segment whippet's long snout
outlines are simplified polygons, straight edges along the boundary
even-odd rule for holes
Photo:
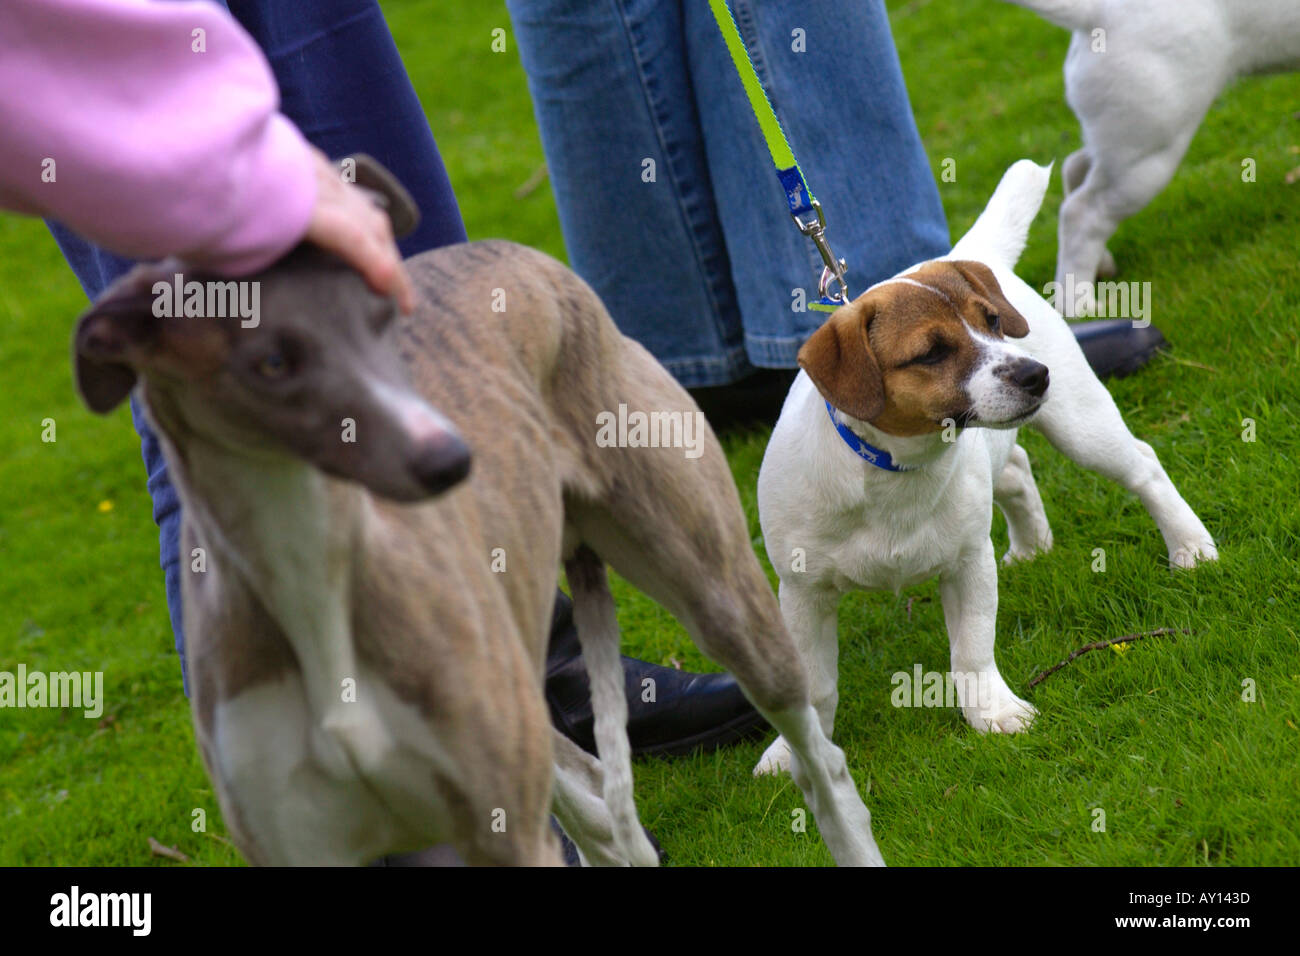
[[[470,471],[472,455],[468,445],[454,424],[416,393],[373,382],[372,390],[381,408],[387,409],[398,424],[403,437],[402,441],[404,465],[419,491],[414,498],[437,494],[447,490],[466,478]]]

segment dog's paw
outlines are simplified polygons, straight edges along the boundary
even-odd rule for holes
[[[1012,536],[1009,548],[1002,558],[1002,564],[1009,565],[1022,561],[1031,560],[1040,554],[1051,550],[1053,546],[1053,538],[1050,528],[1044,527],[1037,534],[1032,542],[1026,542],[1023,537]]]
[[[1042,553],[1051,550],[1052,544],[1049,536],[1047,543],[1027,546],[1012,544],[1002,558],[1002,564],[1011,565],[1019,562],[1032,560]]]
[[[638,839],[633,839],[629,848],[629,865],[639,867],[658,867],[660,863],[659,855],[646,833],[642,831],[636,835]]]
[[[788,774],[791,766],[791,752],[788,745],[783,737],[779,736],[766,750],[755,767],[753,772],[754,776]]]
[[[1169,557],[1172,568],[1191,569],[1198,564],[1217,560],[1219,555],[1212,539],[1206,537],[1201,541],[1185,544],[1171,551]]]
[[[1036,557],[1039,552],[1038,548],[1012,547],[1002,556],[1002,563],[1005,565],[1011,565],[1023,561],[1027,561]]]
[[[1037,714],[1037,709],[1008,690],[994,698],[989,707],[964,707],[963,712],[970,725],[980,733],[1019,733],[1028,729]]]

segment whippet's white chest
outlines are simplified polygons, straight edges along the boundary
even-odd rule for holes
[[[333,522],[328,483],[314,471],[295,463],[252,472],[249,468],[223,470],[220,456],[206,465],[205,481],[226,480],[243,511],[214,516],[192,507],[190,515],[213,553],[209,601],[260,601],[294,652],[298,668],[213,703],[210,724],[196,708],[196,722],[226,814],[257,862],[272,864],[355,864],[397,846],[424,846],[438,836],[436,822],[447,818],[432,781],[451,770],[450,759],[417,708],[399,699],[386,682],[358,660],[348,585],[354,528]],[[202,621],[186,620],[196,638]]]
[[[210,728],[198,727],[228,823],[241,832],[241,844],[250,846],[259,863],[274,865],[352,865],[374,859],[396,846],[420,847],[444,840],[448,811],[432,781],[451,770],[449,757],[415,707],[398,699],[383,681],[363,669],[356,683],[356,702],[367,700],[366,710],[383,724],[379,745],[360,760],[313,713],[300,673],[254,686],[235,697],[217,703]]]

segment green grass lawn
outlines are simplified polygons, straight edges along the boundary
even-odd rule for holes
[[[1300,77],[1287,75],[1237,83],[1212,109],[1173,184],[1112,241],[1122,278],[1152,282],[1156,321],[1175,351],[1111,390],[1133,431],[1152,444],[1175,483],[1218,540],[1222,561],[1191,573],[1170,573],[1162,540],[1140,504],[1116,487],[1067,463],[1035,434],[1023,434],[1057,539],[1055,551],[1001,573],[998,657],[1004,676],[1023,696],[1028,679],[1085,643],[1165,626],[1196,632],[1089,653],[1026,694],[1042,715],[1027,735],[979,737],[950,709],[896,709],[889,704],[893,672],[947,668],[947,641],[934,584],[899,595],[853,595],[841,607],[841,704],[836,736],[870,805],[881,850],[892,865],[1247,865],[1300,863],[1300,444],[1297,440],[1300,189],[1284,179],[1300,162]],[[194,746],[165,606],[157,546],[136,438],[124,409],[103,421],[81,409],[71,385],[67,343],[85,298],[41,223],[0,215],[0,610],[0,670],[103,670],[107,705],[98,721],[60,710],[0,710],[0,864],[175,864],[150,855],[150,836],[205,864],[238,863]],[[973,221],[1006,167],[1016,159],[1060,160],[1078,145],[1078,126],[1064,103],[1061,70],[1067,34],[995,0],[893,0],[888,4],[916,115],[937,176],[945,158],[955,160],[956,181],[940,183],[954,237]],[[563,256],[555,207],[546,186],[514,198],[543,160],[517,52],[492,53],[490,30],[510,26],[502,4],[388,0],[383,5],[450,169],[472,238],[508,237]],[[813,826],[797,833],[790,824],[803,799],[790,781],[750,777],[762,743],[717,754],[636,766],[639,808],[674,864],[798,865],[830,862]],[[708,667],[667,613],[618,582],[626,647],[649,660]],[[1053,275],[1057,176],[1019,272],[1039,288]],[[753,490],[766,435],[732,437],[727,448],[761,555]],[[1257,182],[1242,183],[1242,159],[1257,160]],[[1106,572],[1092,572],[1094,548],[1106,550]],[[58,441],[42,442],[43,420],[54,419]],[[1255,421],[1256,442],[1241,440],[1245,418]],[[1007,544],[1000,516],[993,531],[1000,550]],[[206,812],[206,832],[194,830],[195,809]],[[1254,682],[1255,701],[1243,701],[1243,681]]]

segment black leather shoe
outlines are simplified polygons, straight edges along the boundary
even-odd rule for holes
[[[734,678],[727,674],[693,674],[622,657],[629,714],[628,731],[633,755],[675,756],[699,750],[712,750],[767,731],[767,723],[745,698]],[[572,603],[568,596],[558,591],[550,643],[545,691],[554,727],[585,750],[595,756],[594,723],[588,678],[572,617]],[[654,702],[643,701],[643,679],[653,679]]]
[[[1074,322],[1070,323],[1073,332],[1093,370],[1101,380],[1111,377],[1121,378],[1132,374],[1146,365],[1157,351],[1168,348],[1167,340],[1156,327],[1149,325],[1143,328],[1135,327],[1129,319],[1110,319]]]

